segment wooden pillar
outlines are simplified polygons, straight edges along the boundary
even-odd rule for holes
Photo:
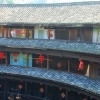
[[[46,86],[46,97],[45,95],[46,100],[47,100],[47,84]]]
[[[67,100],[68,96],[68,90],[66,88],[66,100]]]
[[[88,100],[88,96],[86,96],[86,100]]]
[[[8,28],[6,28],[6,38],[8,38]]]
[[[4,37],[4,34],[5,30],[6,29],[2,28],[2,37]]]
[[[7,95],[7,80],[5,80],[4,91],[4,100],[6,100],[7,96],[6,93]]]
[[[12,37],[11,33],[11,29],[9,27],[9,37]]]
[[[47,54],[47,70],[49,70],[49,56]]]
[[[70,37],[71,33],[70,35],[70,30],[68,30],[69,34],[69,40],[70,42]]]
[[[8,65],[8,61],[7,52],[5,52],[5,65]]]
[[[70,59],[68,59],[68,73],[70,73]]]
[[[30,66],[29,65],[29,54],[27,52],[26,56],[27,58],[26,63],[26,67]]]
[[[28,40],[29,38],[29,28],[27,28],[26,37]]]
[[[50,41],[50,29],[48,29],[48,38]]]
[[[25,80],[25,100],[27,100],[27,82]]]

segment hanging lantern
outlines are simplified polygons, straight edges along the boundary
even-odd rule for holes
[[[26,34],[26,30],[24,28],[22,31],[22,34]]]
[[[42,94],[44,91],[44,89],[42,87],[39,89]]]
[[[42,55],[39,56],[39,61],[42,63],[44,60],[44,56]]]
[[[59,68],[63,65],[59,62],[57,64],[58,69]]]
[[[23,87],[20,83],[18,86],[19,89],[22,89]]]
[[[83,69],[84,65],[83,67],[84,64],[82,60],[81,60],[78,67],[78,70],[83,70]]]
[[[4,57],[4,52],[0,52],[0,59],[2,60]]]
[[[64,92],[62,94],[61,92],[61,97],[64,98],[66,97],[64,96],[66,96]]]

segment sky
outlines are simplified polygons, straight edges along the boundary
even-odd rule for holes
[[[76,2],[89,1],[100,1],[98,0],[46,0],[46,3],[58,3],[59,1],[59,3],[72,2]]]
[[[22,4],[27,3],[66,3],[73,2],[77,2],[90,1],[100,1],[100,0],[12,0],[15,2],[13,3],[18,3]]]

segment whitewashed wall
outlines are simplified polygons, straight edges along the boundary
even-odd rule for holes
[[[94,27],[93,29],[93,33],[92,42],[95,43],[100,43],[100,27]]]
[[[43,39],[48,39],[48,29],[43,29],[45,28],[41,27],[38,26],[34,28],[34,37],[35,39],[39,39],[38,34],[38,30],[43,30],[44,34],[43,32]],[[50,29],[52,30],[50,31],[53,36],[49,38],[51,39],[55,39],[55,33],[54,29]]]

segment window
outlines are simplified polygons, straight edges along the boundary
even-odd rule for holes
[[[78,29],[77,32],[77,41],[84,41],[85,39],[85,30],[83,29]]]
[[[55,30],[55,37],[56,39],[69,40],[69,31],[67,30],[57,30],[59,29]]]
[[[38,30],[38,39],[43,39],[44,37],[44,31],[42,30]]]

